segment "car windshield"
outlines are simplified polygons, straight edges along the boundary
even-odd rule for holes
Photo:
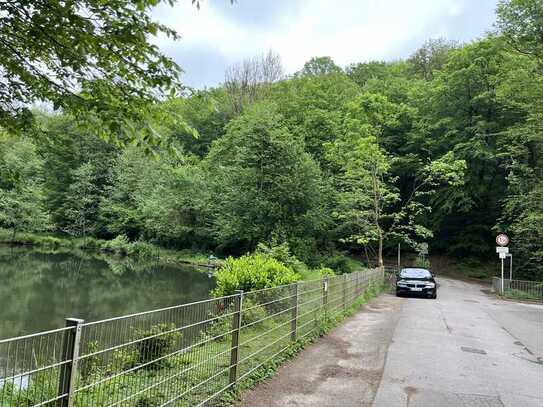
[[[405,269],[401,270],[400,275],[401,278],[427,278],[431,277],[431,273],[427,270],[425,269],[414,268],[410,269]]]

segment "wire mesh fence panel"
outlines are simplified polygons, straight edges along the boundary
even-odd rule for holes
[[[360,297],[371,282],[383,278],[380,271],[372,270],[244,293],[99,321],[86,323],[79,320],[67,320],[68,327],[48,332],[0,341],[0,407],[15,406],[95,406],[99,407],[190,406],[211,405],[225,391],[291,346],[293,342],[314,335],[324,317],[337,317]]]
[[[87,324],[83,328],[79,375],[76,390],[76,404],[82,406],[91,405],[101,406],[196,405],[212,393],[227,385],[230,362],[230,346],[232,331],[233,306],[236,296],[230,296],[156,311]]]
[[[498,277],[493,277],[492,284],[493,291],[499,294],[509,298],[525,300],[543,301],[543,282],[533,281],[516,280],[502,279]]]
[[[315,332],[318,325],[318,320],[324,315],[324,305],[326,304],[327,296],[326,288],[327,280],[317,280],[299,284],[298,289],[298,305],[296,326],[297,332],[297,339],[303,339]]]
[[[59,404],[68,397],[68,392],[60,384],[66,382],[70,373],[67,367],[72,362],[70,353],[65,351],[71,347],[70,339],[75,332],[75,327],[69,327],[31,335],[0,341],[0,406],[37,406]]]
[[[240,332],[240,354],[238,370],[238,377],[245,377],[265,362],[289,346],[291,342],[291,333],[293,317],[293,312],[296,308],[295,284],[250,292],[243,294],[242,321]]]

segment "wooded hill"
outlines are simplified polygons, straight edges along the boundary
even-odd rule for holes
[[[408,59],[394,62],[373,61],[353,64],[343,69],[327,57],[312,58],[297,74],[285,77],[278,57],[271,52],[233,66],[226,72],[224,85],[213,89],[192,91],[154,106],[145,134],[138,143],[124,142],[122,138],[104,139],[80,125],[68,114],[39,114],[39,129],[17,134],[6,130],[0,136],[0,226],[15,231],[37,231],[104,238],[124,235],[130,240],[143,240],[174,248],[212,249],[220,254],[241,254],[254,249],[258,243],[287,243],[294,255],[311,265],[342,252],[375,253],[395,247],[398,242],[415,249],[420,242],[429,242],[433,253],[492,258],[497,231],[510,233],[519,271],[517,277],[543,279],[543,41],[541,37],[543,7],[541,2],[503,1],[498,9],[497,32],[465,45],[440,39],[428,41]]]

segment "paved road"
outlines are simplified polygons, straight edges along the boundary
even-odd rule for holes
[[[449,406],[522,407],[543,406],[543,306],[502,301],[486,294],[483,286],[439,277],[438,299],[398,298],[391,295],[384,295],[373,301],[360,312],[280,370],[277,376],[245,395],[242,405],[263,407],[298,406],[319,406],[434,407]]]
[[[399,320],[393,335],[393,341],[389,348],[383,376],[374,403],[375,407],[402,406],[414,407],[423,406],[493,406],[520,407],[543,406],[543,306],[516,303],[497,300],[481,292],[481,286],[450,279],[440,279],[439,299],[435,302],[408,298],[402,305]]]

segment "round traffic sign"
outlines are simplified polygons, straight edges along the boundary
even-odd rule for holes
[[[508,245],[510,240],[509,241],[509,237],[505,234],[499,234],[496,238],[496,242],[498,245],[503,247]]]

